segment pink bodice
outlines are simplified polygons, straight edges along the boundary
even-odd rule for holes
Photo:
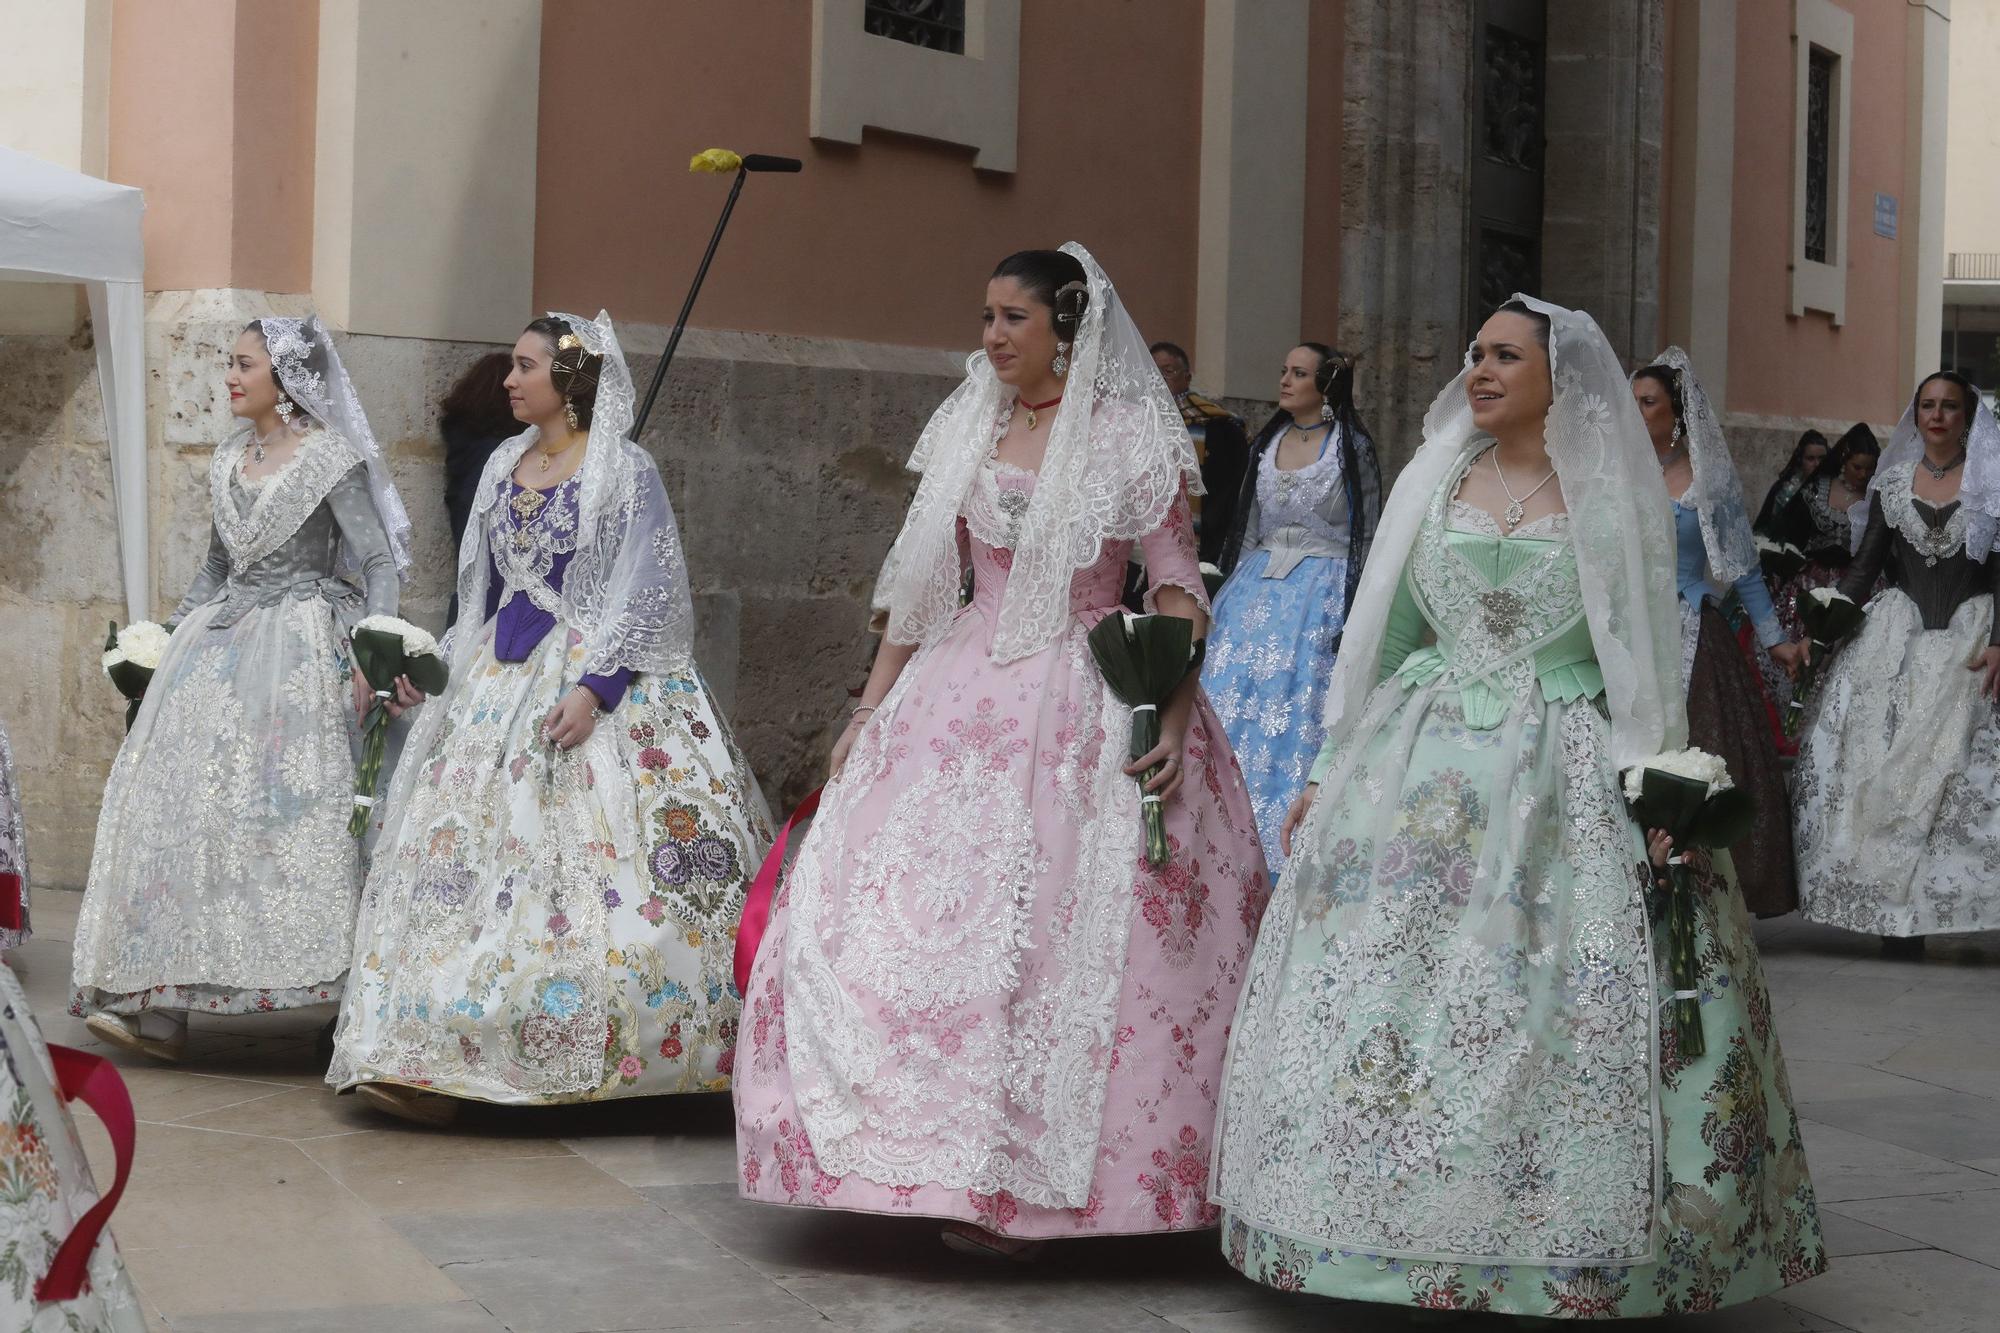
[[[974,574],[972,607],[990,626],[996,619],[1012,564],[1012,550],[991,540],[1004,537],[996,528],[1020,518],[1037,481],[1034,473],[992,462],[975,486],[992,489],[971,499],[959,521],[961,548]],[[1160,587],[1169,585],[1189,591],[1206,613],[1210,605],[1200,572],[1190,511],[1185,497],[1176,502],[1162,526],[1139,541],[1148,572],[1148,607]],[[1095,563],[1073,575],[1070,587],[1070,613],[1086,628],[1093,626],[1105,615],[1120,608],[1133,543],[1129,541],[1105,542]]]

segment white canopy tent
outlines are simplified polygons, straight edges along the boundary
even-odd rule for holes
[[[83,283],[87,287],[111,464],[121,570],[128,619],[149,619],[151,596],[145,395],[142,213],[145,207],[140,189],[105,182],[0,146],[0,281]]]

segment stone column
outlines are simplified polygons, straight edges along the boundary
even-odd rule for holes
[[[1687,349],[1714,404],[1726,408],[1729,353],[1730,283],[1736,124],[1735,105],[1737,0],[1697,0],[1677,6],[1672,32],[1673,79],[1667,112],[1672,128],[1663,238],[1666,256],[1661,339]]]
[[[1635,366],[1659,351],[1661,204],[1665,53],[1663,0],[1638,0],[1630,4],[1604,4],[1597,0],[1549,0],[1547,62],[1547,157],[1543,243],[1544,296],[1553,302],[1590,311],[1621,356]]]
[[[1905,87],[1905,180],[1899,223],[1905,231],[1902,237],[1900,351],[1910,384],[1937,368],[1940,359],[1943,293],[1943,259],[1950,22],[1950,0],[1932,0],[1906,8]]]
[[[1464,275],[1468,196],[1470,5],[1461,0],[1349,0],[1345,7],[1341,237],[1341,345],[1363,356],[1357,371],[1357,399],[1391,476],[1420,444],[1422,415],[1441,386],[1457,372],[1465,342]]]
[[[1303,274],[1308,50],[1301,36],[1309,30],[1306,0],[1209,0],[1205,7],[1196,334],[1196,355],[1209,388],[1226,395],[1260,396],[1300,334]]]

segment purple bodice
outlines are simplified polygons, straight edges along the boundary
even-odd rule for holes
[[[555,615],[537,606],[525,591],[517,591],[502,604],[501,600],[506,584],[497,562],[489,555],[486,619],[495,621],[493,648],[495,659],[501,662],[524,662],[556,625]],[[615,708],[624,696],[634,672],[622,669],[605,675],[585,674],[579,682],[591,689],[607,712]],[[548,498],[532,522],[548,521],[566,507],[573,512],[578,480],[574,477],[553,488],[536,492]],[[550,567],[544,581],[552,591],[560,592],[574,549],[553,551]],[[496,518],[491,541],[509,540],[513,515]],[[509,480],[509,501],[531,489]]]

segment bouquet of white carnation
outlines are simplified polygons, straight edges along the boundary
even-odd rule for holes
[[[169,631],[157,623],[146,621],[133,623],[120,630],[113,621],[110,627],[101,661],[106,675],[127,701],[126,726],[129,733],[153,674],[161,662],[171,637]]]
[[[1669,973],[1674,987],[1673,1030],[1679,1055],[1692,1059],[1706,1052],[1699,1010],[1699,968],[1696,935],[1696,885],[1687,863],[1686,850],[1698,847],[1716,849],[1733,845],[1748,833],[1754,809],[1746,792],[1735,787],[1722,758],[1692,748],[1664,753],[1625,772],[1624,793],[1641,828],[1664,830],[1674,842],[1666,874],[1668,892],[1652,894],[1653,916],[1662,926]]]
[[[363,749],[349,830],[357,838],[365,833],[375,801],[386,744],[387,702],[394,697],[395,680],[402,675],[427,695],[439,694],[448,682],[448,672],[435,638],[422,628],[393,616],[372,615],[357,623],[351,635],[353,660],[374,692],[374,702],[363,724]]]
[[[1706,796],[1712,796],[1734,787],[1726,763],[1720,757],[1696,748],[1660,753],[1645,764],[1628,769],[1624,777],[1624,792],[1629,803],[1642,801],[1645,778],[1650,773],[1658,773],[1704,784]]]
[[[1800,548],[1790,543],[1782,542],[1760,535],[1755,537],[1755,543],[1763,573],[1774,582],[1781,584],[1795,576],[1807,564],[1807,556]]]
[[[1785,731],[1788,736],[1796,734],[1803,720],[1807,699],[1815,688],[1825,658],[1834,644],[1853,632],[1864,620],[1863,608],[1836,588],[1830,586],[1810,590],[1797,601],[1799,618],[1811,641],[1806,663],[1795,685],[1785,718]]]

